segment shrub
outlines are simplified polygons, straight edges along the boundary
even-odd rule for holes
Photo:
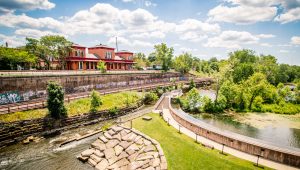
[[[263,103],[264,101],[262,97],[260,96],[259,96],[255,98],[253,102],[252,108],[251,108],[253,111],[260,112],[262,111]]]
[[[116,107],[114,107],[108,110],[110,111],[108,112],[110,116],[114,116],[118,114],[119,113],[119,109]]]
[[[106,73],[106,69],[105,62],[103,61],[99,61],[97,65],[97,69],[101,71],[101,73]]]
[[[98,107],[101,105],[102,105],[102,101],[100,97],[100,94],[96,91],[93,90],[91,93],[91,99],[90,112],[94,113],[95,112],[96,112]]]
[[[49,82],[47,86],[48,99],[47,100],[47,107],[51,116],[52,117],[57,119],[63,117],[67,115],[67,111],[65,107],[64,106],[64,94],[63,90],[61,86],[55,82]]]
[[[196,87],[196,85],[194,81],[192,80],[194,79],[191,79],[189,84],[189,88],[188,89],[190,90]]]
[[[144,98],[143,101],[145,104],[150,104],[158,100],[158,98],[157,94],[156,94],[152,92],[148,93],[147,92]]]

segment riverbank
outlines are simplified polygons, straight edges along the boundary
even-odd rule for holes
[[[216,150],[212,150],[208,148],[202,146],[197,143],[191,138],[183,134],[179,134],[177,130],[170,126],[160,118],[158,114],[153,113],[146,115],[152,117],[152,121],[145,121],[140,118],[133,120],[133,127],[138,130],[156,140],[161,144],[167,160],[169,169],[179,170],[186,169],[250,169],[258,169],[251,162],[243,160],[233,156],[229,155],[226,156],[221,154]]]

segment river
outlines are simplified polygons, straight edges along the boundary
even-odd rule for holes
[[[223,115],[211,116],[207,114],[191,114],[192,116],[205,122],[221,129],[225,129],[236,133],[274,143],[274,145],[286,147],[293,147],[300,148],[300,114],[296,115],[282,115],[271,113],[235,113],[230,115]],[[199,90],[200,96],[207,96],[213,99],[215,98],[214,91],[210,90]]]
[[[75,157],[81,153],[81,152],[90,147],[90,145],[100,134],[95,135],[79,141],[71,143],[61,147],[59,147],[59,144],[69,138],[77,136],[86,134],[86,133],[100,128],[104,123],[98,123],[98,124],[82,127],[76,129],[68,130],[59,135],[53,137],[47,138],[37,143],[32,142],[32,143],[25,145],[20,143],[3,148],[0,151],[0,169],[27,170],[49,170],[58,169],[65,170],[94,169],[87,164],[84,164]]]

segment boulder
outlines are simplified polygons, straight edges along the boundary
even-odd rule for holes
[[[83,162],[85,162],[90,158],[88,157],[84,157],[80,155],[76,157],[78,158],[76,159],[78,159]]]
[[[148,121],[152,120],[152,117],[146,116],[145,116],[141,119]]]
[[[104,159],[100,161],[95,167],[97,170],[105,170],[109,165],[108,161],[105,159]]]
[[[100,157],[104,157],[104,153],[99,150],[95,150],[94,153],[96,156]]]
[[[109,148],[104,150],[104,154],[107,160],[108,159],[112,157],[115,156],[115,152],[113,148]]]
[[[94,167],[95,166],[98,164],[92,159],[90,158],[89,157],[88,162],[89,164]]]
[[[84,151],[80,154],[84,157],[90,157],[90,154],[91,156],[94,152],[94,149],[88,149]]]
[[[124,148],[119,145],[118,145],[114,147],[115,152],[117,156],[119,156],[123,150],[123,149]]]
[[[106,148],[112,148],[116,146],[119,142],[118,140],[112,139],[114,140],[109,140],[106,144]]]
[[[89,157],[92,159],[97,163],[98,163],[104,158],[99,157],[94,154],[93,154]]]
[[[102,135],[102,136],[99,137],[99,138],[102,142],[107,143],[108,142],[108,138],[107,140],[106,137]]]
[[[111,127],[112,130],[116,132],[119,132],[123,130],[123,128],[118,126],[115,126]]]

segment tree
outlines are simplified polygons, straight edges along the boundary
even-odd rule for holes
[[[157,58],[157,60],[161,61],[162,65],[162,70],[166,72],[166,71],[170,70],[172,63],[173,54],[174,50],[173,48],[168,48],[166,44],[162,43],[160,45],[156,45],[154,46],[155,50],[155,55]]]
[[[63,90],[61,86],[55,82],[49,82],[47,86],[47,91],[48,95],[47,104],[48,109],[51,116],[52,117],[57,119],[58,118],[64,117],[67,115],[67,111],[65,107],[64,106],[64,94]]]
[[[95,112],[96,112],[98,107],[101,105],[102,105],[102,100],[101,100],[99,92],[93,90],[91,93],[91,103],[90,112],[94,113]]]
[[[31,38],[26,38],[27,43],[26,44],[26,48],[30,53],[34,54],[39,57],[39,59],[45,62],[46,64],[47,69],[50,69],[50,63],[54,60],[58,60],[60,69],[65,69],[66,64],[66,60],[65,60],[68,55],[67,55],[71,50],[71,45],[73,44],[62,36],[56,35],[47,35],[41,37],[40,40],[35,39]]]
[[[188,102],[188,109],[193,112],[198,112],[199,110],[200,105],[201,107],[201,102],[202,100],[200,95],[197,89],[196,88],[192,88],[187,94],[187,98],[186,98]]]
[[[107,69],[106,71],[106,66],[104,61],[100,60],[97,64],[97,69],[101,71],[101,73],[106,73]]]
[[[266,79],[265,75],[261,73],[254,73],[244,84],[244,88],[247,88],[247,90],[249,94],[249,109],[253,108],[252,107],[252,104],[254,100],[257,96],[261,96],[266,92],[266,88],[267,90],[269,84]]]
[[[241,82],[243,80],[247,80],[249,76],[250,77],[254,72],[254,69],[252,64],[251,64],[244,63],[240,64],[234,67],[234,69],[232,73],[233,79],[234,82],[237,83]]]
[[[183,53],[185,54],[182,54],[175,58],[174,65],[175,70],[180,72],[180,73],[184,74],[188,73],[191,69],[192,68],[192,64],[193,60],[191,54],[187,53]]]
[[[23,49],[0,47],[0,70],[16,70],[18,66],[23,66],[21,67],[30,66],[33,64],[35,64],[37,59],[35,55],[30,54],[26,51]]]
[[[134,58],[134,62],[136,62],[135,67],[136,69],[141,70],[146,67],[151,65],[150,64],[150,63],[147,59],[145,54],[143,53],[136,53],[133,58]]]

